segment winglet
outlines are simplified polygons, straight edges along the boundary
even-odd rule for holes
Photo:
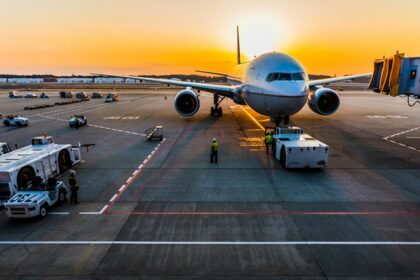
[[[239,29],[239,26],[237,26],[237,35],[236,33],[237,37],[237,63],[238,65],[241,64],[241,60],[240,45]]]

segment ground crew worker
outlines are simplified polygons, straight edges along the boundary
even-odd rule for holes
[[[215,161],[216,165],[218,162],[218,154],[219,144],[216,139],[217,138],[213,138],[211,146],[211,154],[210,161],[212,164],[214,159]]]
[[[73,119],[74,124],[77,129],[79,128],[79,125],[77,116],[74,116]]]
[[[276,139],[274,137],[274,132],[271,132],[272,140],[272,151],[275,156],[276,150]]]
[[[70,177],[68,180],[70,187],[70,193],[71,191],[70,199],[70,203],[78,204],[79,203],[78,198],[78,193],[79,187],[75,179],[76,173],[74,170],[70,170]]]
[[[269,149],[269,147],[272,146],[273,140],[273,136],[271,134],[267,133],[266,134],[264,140],[266,148],[266,152],[268,155]]]

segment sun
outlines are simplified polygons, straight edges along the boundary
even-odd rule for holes
[[[247,56],[250,59],[266,52],[281,51],[290,43],[291,38],[285,24],[282,23],[281,20],[274,18],[258,16],[253,16],[245,18],[239,25],[240,31],[241,50],[243,55]]]

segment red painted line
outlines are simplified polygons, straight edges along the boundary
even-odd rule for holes
[[[420,212],[393,212],[383,211],[377,212],[371,211],[351,212],[334,212],[300,211],[294,211],[272,212],[216,212],[189,212],[185,211],[177,212],[157,212],[149,211],[143,212],[139,211],[129,212],[130,211],[124,212],[119,211],[111,212],[108,211],[106,214],[115,215],[138,215],[163,216],[167,215],[192,216],[258,216],[274,216],[313,215],[328,215],[337,216],[341,215],[343,216],[347,215],[362,216],[420,216]]]
[[[107,204],[104,208],[103,213],[108,215],[110,210],[119,198],[128,188],[132,183],[142,172],[145,165],[144,161],[143,163],[139,165],[139,166],[136,170],[136,172],[138,172],[135,176],[131,176],[126,182],[113,197],[114,199]],[[149,161],[153,156],[150,155],[147,157]],[[167,139],[165,139],[160,143],[162,143]]]

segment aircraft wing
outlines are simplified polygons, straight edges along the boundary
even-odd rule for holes
[[[226,73],[215,72],[203,70],[194,70],[197,72],[202,73],[215,75],[222,76],[228,78],[233,78],[237,80],[241,79],[238,77],[232,76]]]
[[[169,79],[150,78],[146,77],[130,76],[113,75],[105,74],[91,73],[92,75],[104,77],[114,77],[119,78],[139,80],[141,81],[157,83],[169,85],[173,85],[185,87],[190,87],[194,89],[201,90],[212,93],[217,94],[228,97],[232,97],[234,93],[238,90],[240,86],[235,86],[221,85],[202,83],[190,82],[173,80]]]
[[[309,81],[309,86],[311,87],[323,85],[331,83],[343,81],[356,79],[357,78],[365,77],[369,77],[373,74],[369,73],[368,74],[364,74],[347,76],[338,77],[322,79]]]

